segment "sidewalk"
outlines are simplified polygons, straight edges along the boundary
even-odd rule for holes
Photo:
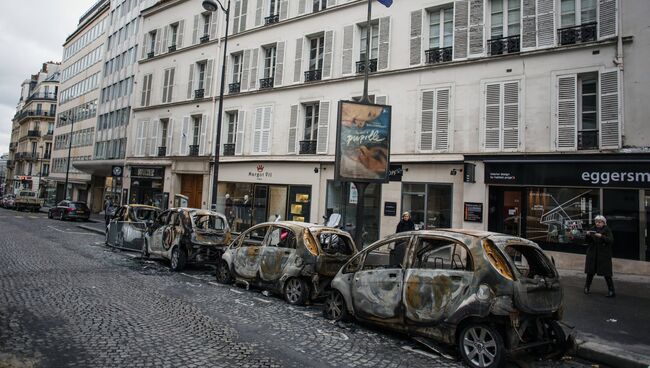
[[[564,292],[564,322],[576,328],[578,343],[577,356],[616,367],[650,367],[650,276],[614,275],[614,281],[617,294],[615,298],[605,298],[607,288],[603,277],[596,277],[591,288],[591,294],[585,295],[583,291],[585,280],[585,274],[577,271],[560,270]]]

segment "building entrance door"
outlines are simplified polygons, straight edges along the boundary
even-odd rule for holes
[[[186,196],[189,198],[188,203],[189,208],[201,208],[201,204],[203,192],[203,175],[181,175],[181,194]]]
[[[639,190],[603,189],[603,213],[607,220],[607,224],[613,232],[614,239],[613,252],[613,257],[637,260],[640,260],[639,207]]]
[[[489,196],[488,230],[516,236],[523,236],[525,224],[523,220],[523,213],[524,205],[523,201],[525,198],[522,188],[490,187]]]
[[[650,261],[650,191],[646,189],[645,193],[645,197],[644,201],[645,207],[645,231],[644,229],[645,237],[645,258],[642,260]]]

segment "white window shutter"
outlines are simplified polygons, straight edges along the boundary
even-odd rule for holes
[[[522,12],[521,37],[521,49],[534,49],[537,45],[536,6],[536,0],[523,0],[521,12]]]
[[[192,41],[192,45],[194,45],[198,43],[198,36],[199,22],[200,14],[199,16],[198,14],[194,16],[193,25]]]
[[[298,15],[302,15],[306,13],[306,0],[299,0],[298,3]]]
[[[167,129],[166,146],[166,155],[171,157],[172,153],[173,141],[174,129],[173,131],[174,125],[174,121],[171,117],[168,121]]]
[[[183,46],[184,37],[184,33],[185,21],[183,20],[182,19],[179,23],[178,27],[177,40],[173,40],[176,42],[177,49],[181,49]]]
[[[250,85],[249,89],[253,90],[254,89],[256,88],[258,75],[257,74],[258,68],[258,64],[259,48],[256,48],[252,50],[251,58],[250,73]]]
[[[163,35],[162,36],[162,43],[160,52],[162,53],[166,53],[168,50],[168,41],[169,35],[168,30],[169,32],[169,26],[166,26],[162,28]]]
[[[278,42],[276,45],[276,64],[274,80],[274,86],[281,86],[283,82],[284,57],[285,49],[285,42]]]
[[[139,121],[137,122],[136,131],[136,138],[135,142],[134,149],[135,156],[142,156],[142,138],[144,134],[142,131],[144,121]]]
[[[288,10],[289,4],[288,0],[281,0],[280,4],[279,13],[279,19],[280,21],[284,20],[288,18]]]
[[[187,85],[187,99],[192,99],[193,95],[194,75],[194,65],[193,63],[189,65],[189,75]]]
[[[433,148],[433,137],[434,115],[434,103],[435,91],[424,91],[422,94],[421,117],[420,132],[420,151],[431,151]]]
[[[326,31],[324,37],[323,63],[322,78],[331,78],[332,76],[333,49],[333,37],[334,31]]]
[[[599,130],[600,138],[599,140],[601,149],[617,149],[621,147],[621,119],[620,88],[620,75],[618,69],[608,69],[600,74],[599,92],[600,98]]]
[[[160,135],[160,131],[159,129],[160,123],[158,119],[154,119],[151,123],[150,134],[149,138],[151,142],[150,147],[149,155],[154,157],[157,156],[157,151],[161,140],[159,136]]]
[[[288,146],[287,150],[289,154],[295,154],[297,145],[297,133],[298,115],[299,105],[291,105],[290,112],[289,130],[288,137]]]
[[[520,111],[520,85],[519,81],[513,81],[503,83],[503,110],[502,114],[503,118],[503,150],[519,150],[519,133]]]
[[[207,61],[206,65],[206,69],[205,92],[205,97],[210,96],[212,95],[213,73],[214,65],[214,61],[215,60],[211,59]]]
[[[217,35],[217,24],[218,18],[217,14],[221,14],[218,12],[212,12],[210,19],[209,32],[209,36],[211,40],[212,40],[216,39]]]
[[[454,34],[453,57],[455,59],[463,59],[467,58],[468,46],[468,0],[454,1]]]
[[[243,91],[248,89],[249,85],[249,79],[250,69],[249,71],[250,66],[251,52],[252,50],[249,49],[244,51],[243,56],[242,76],[241,77],[240,90]]]
[[[499,150],[501,146],[500,138],[501,124],[502,119],[501,114],[501,83],[485,84],[484,96],[485,100],[484,127],[484,139],[483,141],[485,150]]]
[[[556,148],[563,151],[568,150],[576,150],[577,146],[577,118],[578,114],[577,95],[577,74],[559,76],[556,83],[557,99],[557,109],[555,118],[556,122]]]
[[[233,23],[232,34],[236,34],[239,33],[240,25],[241,4],[241,0],[234,0],[234,10]]]
[[[387,103],[387,96],[376,96],[375,99],[374,103],[377,104],[382,105],[386,105]]]
[[[436,90],[435,103],[435,150],[445,151],[449,149],[450,119],[450,88],[440,88]]]
[[[598,35],[599,39],[605,39],[613,37],[617,35],[617,0],[599,0],[598,25]]]
[[[296,39],[295,59],[294,66],[294,83],[298,83],[302,81],[302,55],[303,37]]]
[[[169,80],[169,84],[167,92],[168,92],[167,97],[167,102],[171,103],[172,101],[173,103],[173,95],[175,83],[175,68],[171,68],[170,71]]]
[[[143,156],[148,155],[150,155],[151,149],[151,137],[152,131],[151,126],[152,126],[151,122],[147,121],[144,121],[143,124],[144,125],[143,130],[143,150],[142,154]]]
[[[550,47],[555,45],[556,30],[555,27],[555,20],[556,16],[555,11],[555,0],[537,0],[536,8],[537,18],[537,47]]]
[[[269,154],[271,150],[271,133],[273,117],[272,110],[272,106],[266,106],[263,110],[262,128],[261,147],[261,153]]]
[[[353,56],[354,34],[354,25],[346,25],[343,30],[343,43],[342,58],[341,71],[343,75],[347,75],[353,73]]]
[[[162,103],[167,103],[167,96],[169,81],[170,74],[170,70],[168,69],[167,68],[164,72],[162,95]]]
[[[485,54],[484,41],[484,0],[470,0],[469,19],[469,54],[475,56],[481,56]]]
[[[257,154],[261,153],[262,139],[262,131],[263,123],[264,107],[259,107],[255,109],[253,124],[253,154]]]
[[[146,98],[147,92],[146,94],[146,89],[148,82],[149,76],[148,74],[143,76],[143,82],[141,88],[141,99],[140,106],[146,106]]]
[[[257,0],[256,6],[255,19],[255,26],[257,27],[262,25],[263,21],[263,14],[264,0]]]
[[[142,43],[141,41],[140,47],[141,53],[140,58],[143,59],[146,57],[147,53],[146,49],[147,49],[148,42],[147,42],[149,38],[150,37],[148,33],[145,33],[142,38]]]
[[[210,152],[210,148],[208,144],[207,130],[210,123],[208,115],[203,115],[202,117],[200,129],[199,147],[199,151],[200,155],[208,155]]]
[[[162,28],[158,28],[156,32],[155,45],[155,51],[154,51],[156,55],[160,54],[162,51]]]
[[[150,106],[151,95],[152,89],[152,84],[153,74],[149,74],[148,82],[146,88],[146,106]]]
[[[235,147],[235,155],[243,155],[243,148],[245,128],[245,111],[239,111],[238,114],[237,127]]]
[[[327,0],[327,8],[330,8],[336,5],[336,0]]]
[[[189,132],[190,118],[189,116],[185,116],[182,123],[181,132],[179,143],[179,154],[182,156],[187,156],[189,153]]]
[[[422,34],[423,10],[418,10],[411,12],[410,17],[410,58],[409,58],[411,66],[421,64],[422,56]]]
[[[330,101],[320,101],[319,108],[318,133],[317,131],[317,148],[316,150],[318,154],[328,154],[329,123],[330,107]]]
[[[247,28],[247,16],[248,0],[241,0],[241,4],[240,27],[239,32],[244,32]]]
[[[390,33],[391,29],[390,24],[390,17],[383,17],[379,19],[379,38],[378,53],[377,70],[384,70],[388,69],[389,65],[390,53]]]

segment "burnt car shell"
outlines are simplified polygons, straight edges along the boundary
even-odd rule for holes
[[[107,228],[106,235],[106,244],[113,247],[123,249],[140,251],[144,244],[144,238],[147,230],[154,220],[162,211],[156,207],[132,204],[134,205],[124,205],[117,209],[111,219]]]

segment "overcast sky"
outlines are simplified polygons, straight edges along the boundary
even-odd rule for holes
[[[3,51],[0,60],[0,154],[8,153],[11,131],[11,120],[16,112],[15,108],[20,97],[20,84],[31,75],[39,71],[43,62],[50,61],[61,62],[63,49],[62,45],[67,37],[75,30],[80,16],[94,4],[97,0],[36,0],[24,1],[0,0],[0,43]]]

